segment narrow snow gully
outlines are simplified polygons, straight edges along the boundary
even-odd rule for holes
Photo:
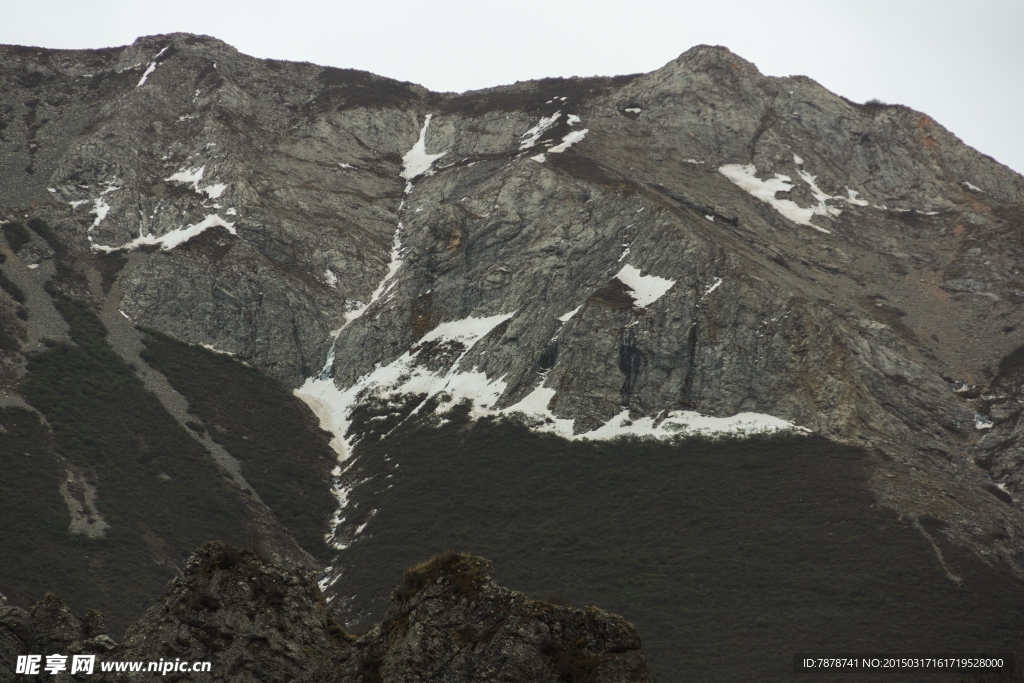
[[[433,114],[427,114],[417,142],[403,157],[403,170],[400,175],[407,181],[405,193],[408,195],[412,190],[412,180],[421,175],[431,175],[434,171],[430,168],[434,162],[448,153],[447,150],[437,154],[426,154],[426,134]]]
[[[404,227],[401,218],[405,204],[404,198],[397,211],[398,222],[393,238],[392,248],[388,271],[371,296],[368,302],[346,313],[346,323],[333,333],[334,340],[350,324],[361,317],[375,302],[392,290],[397,283],[395,276],[403,264],[401,240],[401,233]],[[416,144],[403,156],[403,169],[399,176],[406,180],[405,195],[412,193],[414,179],[423,175],[432,175],[434,172],[431,167],[436,160],[444,156],[448,151],[435,154],[426,154],[426,134],[433,115],[427,114]],[[326,365],[321,373],[321,377],[327,376],[329,369]],[[332,351],[328,356],[328,363],[333,362],[333,344]]]
[[[357,385],[342,393],[335,384],[331,370],[336,356],[336,342],[342,331],[365,313],[375,303],[394,289],[398,282],[396,276],[404,263],[401,235],[404,226],[401,220],[405,205],[403,198],[397,211],[397,225],[393,237],[391,254],[387,272],[379,283],[368,302],[346,313],[343,326],[334,331],[332,343],[323,368],[317,376],[308,378],[302,386],[294,390],[294,394],[309,405],[320,420],[321,425],[335,434],[330,444],[336,453],[339,463],[333,472],[333,492],[339,504],[330,524],[330,530],[326,536],[328,543],[341,550],[346,546],[337,539],[338,530],[344,521],[344,511],[348,504],[348,493],[355,484],[348,482],[347,486],[342,479],[343,471],[341,464],[350,456],[352,444],[346,442],[344,437],[348,426],[348,418],[356,399],[354,390],[361,389],[373,373],[361,379]],[[427,115],[416,143],[403,157],[403,169],[400,175],[406,181],[405,192],[406,197],[412,192],[414,179],[434,173],[432,166],[436,160],[447,154],[447,150],[437,154],[426,154],[426,136],[432,115]]]

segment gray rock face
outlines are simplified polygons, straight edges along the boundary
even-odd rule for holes
[[[720,418],[742,412],[765,413],[880,453],[876,490],[883,502],[905,512],[938,516],[977,551],[1010,557],[1020,549],[1024,516],[985,489],[990,482],[966,452],[977,438],[973,404],[949,388],[951,380],[976,384],[1021,342],[1024,178],[966,146],[927,115],[899,106],[855,105],[804,77],[770,78],[724,48],[701,46],[651,74],[610,79],[556,79],[458,95],[441,94],[359,72],[252,59],[213,39],[179,34],[139,39],[133,46],[94,52],[0,50],[5,128],[0,146],[0,203],[13,215],[33,204],[86,261],[99,250],[122,248],[157,249],[120,281],[121,309],[134,320],[186,340],[235,353],[294,387],[323,373],[342,391],[409,352],[441,374],[480,373],[498,389],[492,409],[510,408],[540,387],[550,390],[547,410],[586,433],[626,411],[633,420],[689,409]],[[416,342],[444,323],[499,315],[512,316],[474,344],[428,360]],[[1002,527],[1008,539],[993,545],[972,529]],[[642,290],[668,281],[658,297]]]
[[[493,582],[493,568],[488,560],[474,556],[447,553],[406,571],[403,582],[394,593],[385,618],[354,645],[352,672],[373,670],[385,681],[435,680],[440,681],[556,681],[561,680],[648,681],[647,667],[637,632],[626,620],[593,607],[577,609],[527,599],[524,594],[498,586]]]
[[[70,666],[55,674],[45,671],[46,656],[56,654],[68,657],[75,655],[89,655],[104,656],[115,648],[116,643],[106,635],[102,615],[93,610],[82,620],[72,614],[60,598],[48,593],[45,598],[28,611],[15,607],[0,606],[0,681],[32,681],[36,680],[67,681],[73,680],[70,673]],[[41,655],[39,675],[28,675],[16,672],[17,658],[24,655]]]
[[[443,555],[406,572],[383,622],[358,639],[334,623],[315,581],[302,570],[277,565],[251,551],[211,542],[196,552],[168,588],[166,596],[129,630],[121,646],[94,631],[102,628],[102,617],[93,612],[83,625],[52,595],[28,612],[17,608],[0,608],[0,666],[9,667],[20,654],[97,654],[94,680],[129,681],[164,680],[154,673],[103,673],[102,662],[210,662],[210,672],[188,673],[191,681],[318,681],[342,683],[371,680],[393,683],[408,681],[541,681],[582,680],[628,682],[650,680],[636,629],[624,620],[593,607],[580,610],[527,600],[523,594],[493,584],[491,562],[471,555]],[[1,668],[0,681],[35,680]],[[44,671],[37,680],[69,680],[67,671],[55,678]]]
[[[331,672],[347,657],[348,639],[328,614],[324,600],[315,582],[303,570],[276,565],[248,550],[242,551],[221,543],[209,543],[197,551],[170,585],[163,600],[148,610],[145,616],[126,632],[124,641],[110,656],[110,660],[135,661],[180,660],[194,662],[216,662],[206,680],[245,680],[288,681],[307,675],[309,680],[338,679]],[[135,680],[125,673],[124,680]]]

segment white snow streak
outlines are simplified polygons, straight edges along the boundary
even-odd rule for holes
[[[702,296],[701,299],[702,300],[709,295],[722,284],[722,278],[718,277],[714,283],[708,288]]]
[[[217,183],[203,188],[203,192],[204,192],[212,199],[219,198],[227,187],[227,185],[222,183]]]
[[[310,378],[293,393],[307,403],[320,420],[322,426],[336,435],[330,443],[342,461],[348,457],[352,445],[342,438],[350,426],[350,414],[364,392],[384,397],[399,394],[412,394],[425,393],[428,397],[445,391],[457,401],[468,397],[473,403],[475,412],[490,409],[505,390],[506,385],[500,378],[492,380],[474,368],[468,371],[460,371],[460,363],[473,346],[492,329],[513,316],[515,312],[479,318],[470,318],[441,324],[422,338],[417,345],[386,366],[379,366],[344,391],[338,389],[330,377]],[[417,364],[417,356],[427,342],[459,342],[464,348],[462,354],[453,362],[448,370],[431,371]]]
[[[826,204],[830,200],[839,200],[855,206],[872,206],[868,201],[857,198],[859,192],[847,188],[847,197],[828,195],[817,186],[815,177],[801,168],[797,168],[797,174],[809,188],[817,201],[817,205],[805,208],[798,205],[793,200],[776,198],[776,193],[789,191],[794,186],[791,177],[777,173],[772,179],[763,180],[756,178],[756,169],[754,165],[727,164],[719,168],[720,172],[741,188],[762,201],[769,204],[785,217],[798,224],[808,226],[826,234],[832,231],[814,224],[810,220],[817,215],[826,216],[833,219],[841,214],[841,209]],[[794,153],[794,161],[797,166],[802,166],[803,159]]]
[[[773,179],[761,180],[756,177],[756,167],[752,164],[745,165],[733,164],[720,166],[719,171],[739,187],[760,200],[770,205],[785,217],[798,224],[808,226],[825,233],[832,232],[810,222],[812,217],[826,211],[819,212],[816,207],[802,208],[793,201],[788,199],[777,199],[775,195],[779,192],[787,192],[794,187],[790,177],[777,173]]]
[[[701,415],[693,411],[668,411],[663,420],[655,426],[656,418],[646,417],[630,421],[628,410],[624,410],[603,425],[591,431],[578,434],[573,434],[574,420],[556,417],[547,406],[556,393],[555,389],[540,385],[518,403],[500,412],[507,415],[518,413],[533,419],[533,431],[553,433],[570,440],[609,440],[624,435],[664,438],[687,434],[722,435],[742,436],[757,433],[765,433],[779,431],[796,431],[806,433],[811,431],[770,415],[754,413],[740,413],[730,417],[720,418]]]
[[[216,348],[212,345],[208,344],[200,344],[206,349],[219,354],[223,355],[234,356],[234,353],[222,350]]]
[[[146,71],[140,80],[136,87],[141,87],[146,81],[149,75],[153,73],[157,65],[157,61],[162,54],[169,48],[165,47],[160,50],[149,65]]]
[[[88,230],[89,231],[99,226],[109,213],[112,208],[100,198],[96,198],[92,212],[96,215],[96,218]]]
[[[560,110],[550,117],[542,117],[537,125],[528,130],[521,136],[522,140],[519,150],[524,150],[533,147],[543,134],[552,126],[556,123],[561,114]]]
[[[116,179],[107,182],[107,186],[94,201],[94,207],[91,212],[97,216],[93,223],[88,229],[87,232],[99,226],[109,213],[112,208],[101,198],[104,196],[113,192],[120,190],[115,184]],[[83,200],[79,202],[71,202],[72,208],[77,208],[77,205],[88,202],[88,200]]]
[[[429,171],[434,161],[445,155],[447,151],[436,154],[427,154],[425,150],[425,136],[433,115],[427,115],[418,140],[412,148],[403,156],[403,170],[400,176],[408,181]]]
[[[195,192],[207,194],[209,198],[214,199],[219,198],[227,187],[227,185],[222,183],[217,183],[200,188],[199,183],[203,178],[205,171],[205,165],[197,168],[184,168],[164,180],[192,185]]]
[[[371,296],[370,301],[345,313],[346,322],[342,329],[355,320],[362,316],[365,311],[385,293],[393,287],[397,282],[393,282],[385,290],[385,285],[393,278],[400,268],[403,262],[401,255],[402,250],[401,243],[401,233],[403,226],[400,221],[394,235],[391,256],[387,273]]]
[[[141,78],[136,87],[141,87],[145,83],[148,78],[155,70],[157,63],[155,61],[150,63],[147,69]]]
[[[558,145],[549,149],[549,153],[559,153],[563,152],[575,143],[583,139],[589,129],[584,129],[580,131],[574,131],[569,133],[563,137],[563,141]]]
[[[847,188],[848,197],[846,199],[847,202],[858,206],[870,206],[870,203],[868,201],[859,199],[857,197],[860,192]]]
[[[584,304],[581,305],[569,312],[557,318],[560,322],[564,323],[567,322],[579,312]]]
[[[159,237],[152,235],[141,236],[124,245],[120,248],[131,250],[146,245],[154,245],[159,246],[166,251],[182,244],[209,228],[217,226],[224,227],[231,235],[237,235],[234,224],[225,222],[218,214],[207,215],[203,221],[173,230]],[[93,244],[94,248],[108,251],[113,248]]]

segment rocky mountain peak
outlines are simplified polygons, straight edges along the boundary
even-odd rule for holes
[[[755,64],[732,52],[727,46],[701,44],[690,48],[674,60],[657,71],[663,71],[674,66],[683,67],[690,71],[711,71],[726,69],[735,74],[748,78],[762,75]]]

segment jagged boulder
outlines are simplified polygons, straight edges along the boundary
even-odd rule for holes
[[[331,680],[340,662],[347,658],[349,636],[332,620],[322,595],[312,576],[303,569],[276,564],[257,550],[240,550],[226,543],[210,542],[195,552],[175,579],[169,584],[166,596],[127,631],[122,645],[111,656],[118,661],[167,661],[212,662],[211,671],[194,680],[289,682],[301,676],[311,680]],[[121,672],[116,680],[149,680],[149,674],[141,676]]]
[[[52,594],[47,594],[42,601],[37,603],[29,610],[11,606],[0,606],[0,682],[46,680],[52,683],[71,680],[69,668],[54,674],[44,670],[46,656],[56,654],[70,657],[74,655],[105,655],[115,648],[116,644],[106,633],[102,615],[93,609],[82,619],[72,613],[60,598]],[[41,657],[37,674],[17,673],[18,657],[26,655],[37,655]]]
[[[492,562],[476,556],[448,552],[406,571],[382,621],[354,644],[354,652],[346,669],[350,680],[380,680],[388,682],[437,681],[447,683],[469,683],[473,681],[586,681],[601,682],[650,680],[637,629],[623,619],[593,607],[578,609],[529,599],[522,593],[494,584]]]
[[[478,681],[591,681],[598,683],[649,681],[648,669],[636,629],[622,618],[591,607],[579,609],[528,600],[525,594],[495,585],[491,561],[473,555],[446,553],[406,571],[382,622],[357,639],[335,623],[312,574],[303,569],[275,563],[258,551],[212,541],[196,551],[169,586],[166,595],[129,629],[121,646],[102,633],[103,619],[96,611],[79,620],[57,596],[49,595],[29,611],[14,607],[0,608],[0,681],[79,680],[66,671],[54,676],[41,668],[37,677],[16,674],[14,666],[20,654],[97,654],[96,664],[89,680],[117,682],[171,680],[278,683],[297,681],[330,683],[432,681],[447,683]],[[211,662],[209,672],[104,672],[103,662],[180,662]]]

